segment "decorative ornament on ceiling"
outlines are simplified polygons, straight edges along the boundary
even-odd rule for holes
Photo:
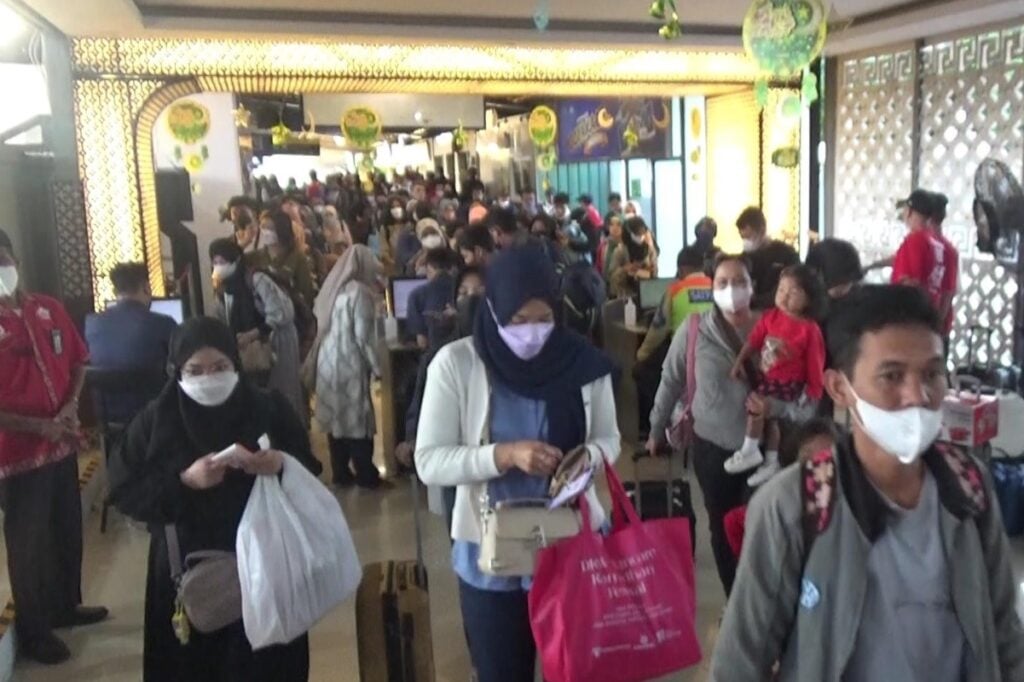
[[[361,149],[372,149],[379,140],[383,131],[382,120],[379,114],[369,107],[358,106],[350,108],[343,113],[341,119],[341,127],[343,135],[350,144]]]
[[[801,98],[804,105],[809,105],[818,99],[817,78],[808,66],[822,53],[827,33],[826,11],[822,0],[754,0],[748,10],[743,23],[743,41],[747,55],[756,63],[761,74],[755,83],[755,98],[762,108],[768,104],[768,82],[774,79],[789,81],[801,77]]]
[[[550,20],[550,5],[549,0],[538,0],[533,16],[533,22],[538,31],[542,32],[546,30]]]
[[[681,35],[681,27],[677,11],[676,0],[654,0],[650,6],[649,11],[650,16],[664,22],[659,31],[659,35],[666,40],[671,40],[677,38]]]
[[[209,157],[208,145],[201,144],[209,132],[211,125],[211,114],[205,106],[191,99],[178,100],[169,107],[167,117],[167,127],[174,142],[174,161],[193,175],[200,173]]]
[[[530,139],[534,143],[537,168],[545,174],[552,170],[557,162],[557,153],[554,145],[557,140],[558,126],[557,115],[551,107],[544,105],[539,105],[532,110],[527,120],[527,128]]]
[[[239,103],[238,107],[233,110],[233,117],[236,128],[243,129],[248,129],[251,123],[252,112],[243,105]]]
[[[452,151],[457,152],[462,151],[466,146],[468,142],[468,135],[460,118],[458,121],[458,127],[452,132]]]

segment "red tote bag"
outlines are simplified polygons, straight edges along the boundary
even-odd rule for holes
[[[695,626],[695,584],[689,521],[684,518],[641,522],[613,468],[606,461],[605,469],[613,503],[613,529],[607,537],[592,531],[586,501],[580,504],[583,523],[580,534],[540,551],[529,597],[529,609],[532,631],[541,656],[544,679],[548,682],[640,682],[663,676],[698,663],[702,657]]]

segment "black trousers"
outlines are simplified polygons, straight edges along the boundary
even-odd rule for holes
[[[380,480],[379,472],[373,464],[373,439],[336,438],[332,436],[328,438],[332,467],[332,478],[334,483],[341,484],[353,481],[353,468],[355,482],[362,486],[373,486]]]
[[[695,436],[692,447],[694,470],[704,498],[704,503],[709,519],[710,539],[718,573],[727,596],[732,590],[738,562],[731,549],[726,536],[723,520],[725,515],[731,510],[744,504],[747,499],[748,487],[746,483],[749,473],[729,474],[723,469],[724,462],[734,453],[705,440]]]
[[[60,461],[0,481],[0,505],[4,512],[4,529],[12,594],[16,607],[16,626],[19,637],[23,640],[48,635],[56,623],[69,616],[81,602],[82,512],[78,483],[78,456],[72,455]]]

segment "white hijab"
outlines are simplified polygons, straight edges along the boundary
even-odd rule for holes
[[[319,332],[324,335],[329,329],[331,317],[335,301],[342,290],[351,281],[359,281],[371,287],[375,286],[380,267],[375,255],[366,245],[356,244],[346,249],[325,279],[320,291],[315,300],[313,310],[317,319]]]

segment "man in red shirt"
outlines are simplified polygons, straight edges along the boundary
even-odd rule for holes
[[[937,197],[932,193],[918,188],[901,204],[906,208],[905,221],[910,231],[902,243],[893,260],[891,283],[916,286],[924,290],[938,311],[942,312],[943,284],[947,276],[946,251],[942,242],[930,227],[930,221],[935,212]]]
[[[108,617],[103,607],[87,608],[81,605],[82,515],[78,484],[77,448],[79,440],[78,401],[83,385],[88,354],[85,344],[61,304],[49,297],[25,293],[18,288],[18,266],[9,236],[0,229],[0,378],[0,494],[11,587],[16,608],[15,624],[21,653],[43,664],[58,664],[71,657],[67,646],[53,634],[53,628],[92,624]]]

